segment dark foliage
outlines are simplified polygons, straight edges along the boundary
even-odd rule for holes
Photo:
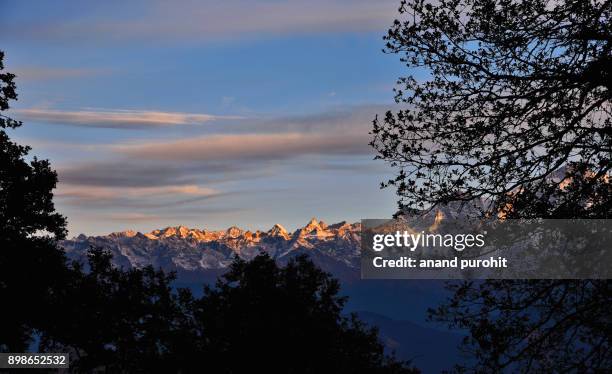
[[[609,311],[612,304],[612,289],[609,281],[597,281],[540,280],[528,281],[489,280],[485,282],[468,282],[450,285],[455,294],[448,303],[431,312],[434,319],[448,323],[450,327],[469,331],[470,335],[465,338],[462,348],[474,361],[474,366],[456,368],[458,372],[491,373],[495,372],[548,373],[566,372],[577,373],[609,372],[612,367],[611,341],[612,331],[612,316]]]
[[[195,337],[193,333],[191,313],[189,308],[193,300],[191,294],[186,290],[174,291],[171,286],[174,276],[149,267],[124,271],[112,266],[110,253],[92,248],[89,254],[88,272],[83,272],[79,265],[75,263],[75,276],[64,287],[61,297],[64,305],[56,310],[62,315],[53,315],[52,322],[42,332],[41,349],[50,352],[69,352],[72,356],[71,371],[76,372],[91,372],[98,369],[107,372],[149,373],[154,372],[177,372],[184,367],[185,357],[194,354]]]
[[[408,368],[384,354],[384,347],[378,340],[378,332],[366,326],[353,315],[347,317],[341,314],[346,299],[338,296],[339,282],[317,268],[306,256],[298,257],[283,268],[277,267],[275,261],[266,255],[260,255],[250,262],[236,260],[229,271],[217,284],[215,288],[206,288],[203,298],[197,302],[197,319],[199,335],[204,337],[203,344],[207,346],[207,361],[220,373],[272,372],[279,373],[317,373],[328,372],[351,373],[412,373],[417,371]]]
[[[399,18],[386,35],[388,53],[398,53],[416,75],[399,78],[396,99],[407,108],[375,120],[372,145],[377,149],[379,157],[399,168],[398,176],[387,183],[397,188],[401,207],[420,209],[451,201],[489,198],[489,212],[495,212],[516,200],[522,191],[553,191],[550,185],[558,186],[565,178],[550,178],[564,166],[569,178],[578,170],[588,170],[594,182],[608,177],[611,168],[612,136],[611,102],[612,94],[612,5],[610,1],[586,0],[548,1],[542,0],[517,1],[509,0],[442,0],[433,4],[425,0],[402,1]],[[587,195],[592,187],[588,184],[577,194]]]
[[[173,291],[171,284],[173,277],[150,268],[123,271],[112,267],[108,253],[94,249],[90,255],[90,272],[74,279],[61,297],[66,303],[62,311],[71,318],[54,317],[55,324],[45,329],[41,346],[48,351],[70,352],[73,358],[72,372],[96,371],[140,373],[163,372],[179,372],[250,373],[256,371],[271,373],[318,373],[322,372],[355,373],[414,373],[419,372],[386,355],[376,330],[367,327],[354,316],[342,316],[344,300],[337,295],[339,288],[338,282],[320,270],[307,258],[301,257],[281,269],[268,255],[260,255],[248,263],[236,258],[228,273],[219,280],[215,288],[206,287],[202,298],[194,298],[188,290]]]
[[[25,160],[31,148],[12,143],[5,129],[19,127],[21,123],[0,114],[0,298],[2,305],[0,309],[0,351],[8,351],[19,352],[24,350],[30,341],[33,330],[47,323],[47,317],[39,312],[49,306],[57,288],[69,274],[63,252],[57,248],[56,240],[64,238],[65,233],[65,219],[54,210],[52,190],[57,182],[57,175],[50,167],[48,161],[34,158],[30,161]],[[0,50],[0,112],[9,108],[9,101],[17,99],[13,74],[4,72],[3,59],[4,55]]]
[[[480,199],[487,203],[482,215],[510,218],[609,218],[612,214],[612,188],[609,180],[612,167],[612,79],[612,2],[603,0],[527,1],[503,0],[412,0],[401,2],[400,17],[388,31],[386,52],[399,54],[414,75],[399,78],[396,99],[404,108],[374,121],[372,144],[379,157],[399,169],[397,176],[382,186],[396,186],[399,199],[400,213],[417,212],[454,201],[467,202]],[[608,312],[612,306],[610,284],[607,280],[491,281],[451,284],[454,296],[448,303],[430,311],[430,318],[469,331],[463,347],[472,357],[471,364],[456,367],[458,372],[604,372],[612,367],[612,322]]]

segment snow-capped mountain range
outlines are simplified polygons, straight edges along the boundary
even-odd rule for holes
[[[113,260],[116,265],[126,268],[139,267],[150,265],[177,272],[179,276],[197,277],[203,273],[217,273],[227,268],[236,255],[248,261],[263,251],[282,263],[299,254],[306,253],[322,268],[337,274],[341,269],[357,271],[359,266],[360,242],[359,238],[360,224],[343,222],[329,225],[314,218],[304,226],[291,233],[278,223],[267,231],[247,231],[234,226],[226,230],[212,231],[201,229],[193,229],[182,226],[160,229],[145,233],[130,231],[117,232],[104,236],[87,236],[82,234],[69,240],[63,240],[61,244],[70,258],[85,262],[87,250],[93,247],[109,250],[113,255]]]
[[[61,242],[69,258],[86,263],[87,251],[91,248],[99,248],[109,250],[112,254],[115,265],[128,269],[151,265],[170,271],[176,271],[180,278],[199,281],[209,276],[213,279],[227,268],[236,256],[248,261],[264,251],[281,264],[300,254],[306,254],[322,269],[346,280],[360,278],[360,237],[361,223],[348,223],[344,221],[329,225],[313,217],[306,225],[292,232],[288,232],[282,225],[276,224],[267,231],[249,231],[233,226],[225,230],[194,229],[183,226],[164,228],[145,233],[130,230],[112,233],[104,236],[91,236],[81,235]],[[443,219],[458,219],[476,215],[482,204],[478,203],[454,202],[421,215],[404,215],[405,222],[412,226],[411,220],[416,219],[419,225],[424,225],[434,231]]]

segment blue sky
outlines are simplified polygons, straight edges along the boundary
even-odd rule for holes
[[[171,225],[218,229],[232,225],[265,230],[278,222],[293,230],[315,216],[328,222],[390,216],[396,206],[392,190],[379,190],[379,183],[393,172],[374,156],[367,144],[372,118],[393,106],[393,83],[405,70],[396,56],[382,54],[383,36],[396,15],[397,1],[342,0],[282,1],[117,1],[95,2],[67,1],[0,1],[0,44],[6,55],[6,69],[17,74],[19,100],[9,113],[26,124],[11,136],[34,147],[33,153],[50,159],[61,179],[56,195],[57,209],[68,217],[70,233],[100,234],[127,229],[146,231]]]

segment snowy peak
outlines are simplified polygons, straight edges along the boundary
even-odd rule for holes
[[[306,230],[311,231],[320,227],[319,223],[315,217],[313,217],[304,228]]]
[[[241,229],[235,226],[231,226],[233,227],[228,228],[225,233],[227,237],[232,238],[237,238],[241,236],[243,232]]]
[[[166,238],[173,237],[178,237],[185,238],[188,234],[190,230],[184,226],[178,226],[176,227],[167,227],[163,229],[151,231],[149,234],[145,234],[145,236],[150,237]]]
[[[327,230],[328,227],[323,221],[319,222],[314,216],[308,223],[307,225],[300,229],[296,231],[296,239],[308,237],[314,238],[323,239],[329,236],[333,236],[335,234],[332,232]]]
[[[436,211],[433,224],[430,226],[429,231],[434,232],[438,229],[442,222],[446,217],[442,210],[436,210]]]
[[[130,230],[125,230],[127,231],[115,232],[114,232],[108,235],[111,237],[122,238],[130,238],[136,236],[138,233],[136,231]],[[81,237],[82,234],[78,236]]]
[[[279,224],[275,224],[267,233],[268,236],[273,237],[281,237],[285,239],[286,240],[288,240],[290,236],[289,235],[287,231],[283,226]]]

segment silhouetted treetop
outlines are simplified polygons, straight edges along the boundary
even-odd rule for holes
[[[195,314],[200,333],[207,347],[207,360],[213,372],[226,373],[244,373],[256,371],[275,373],[413,373],[417,371],[385,354],[383,345],[378,339],[377,331],[365,325],[354,316],[342,314],[345,299],[339,296],[339,283],[328,274],[323,272],[304,256],[291,260],[286,267],[279,267],[268,255],[260,255],[250,262],[236,259],[229,270],[214,288],[207,287]]]
[[[66,223],[64,217],[55,212],[52,191],[57,183],[57,174],[50,166],[48,160],[40,160],[35,157],[30,161],[25,160],[31,147],[19,145],[11,141],[5,129],[21,127],[21,123],[1,113],[9,108],[9,101],[18,99],[15,91],[14,74],[5,72],[3,63],[4,53],[0,50],[0,231],[5,236],[15,235],[19,237],[37,234],[51,234],[58,239],[64,238],[66,231]]]
[[[0,112],[9,109],[9,100],[17,100],[16,86],[14,82],[15,75],[11,73],[4,71],[4,52],[0,50]],[[11,119],[3,115],[0,115],[0,127],[5,128],[10,127],[14,128],[19,126],[20,122]]]
[[[609,312],[612,301],[612,288],[607,280],[547,280],[525,281],[489,280],[485,282],[467,282],[450,286],[455,293],[449,302],[430,311],[430,319],[447,323],[452,327],[470,332],[464,339],[463,350],[473,358],[469,364],[456,367],[458,373],[560,373],[564,372],[579,373],[605,373],[612,369],[612,356],[610,352],[612,341],[612,317]]]
[[[397,80],[396,99],[404,108],[374,121],[372,144],[378,152],[378,157],[399,168],[398,175],[386,184],[396,186],[400,198],[400,206],[410,208],[427,208],[439,203],[483,197],[492,197],[489,208],[495,210],[511,202],[519,189],[535,190],[547,184],[555,171],[564,169],[570,178],[576,170],[588,170],[594,182],[606,176],[611,169],[612,135],[611,113],[612,83],[612,2],[595,0],[546,1],[480,0],[402,1],[400,15],[388,32],[386,52],[399,54],[412,73]],[[553,181],[558,185],[562,178]]]
[[[77,265],[73,276],[58,292],[58,299],[63,303],[53,310],[52,321],[42,330],[41,349],[50,352],[69,352],[71,356],[71,371],[77,373],[104,372],[155,373],[185,372],[186,363],[185,356],[195,356],[196,337],[192,332],[193,323],[187,310],[194,300],[188,290],[173,290],[174,274],[167,274],[150,266],[140,269],[125,270],[114,267],[111,262],[112,254],[99,249],[92,249],[88,254],[87,272]]]
[[[405,0],[399,9],[400,15],[388,32],[386,51],[400,55],[410,74],[399,79],[395,99],[403,108],[374,121],[372,144],[379,157],[399,169],[397,176],[383,185],[394,185],[400,198],[400,212],[422,210],[453,201],[469,201],[478,197],[487,202],[483,214],[501,213],[507,218],[609,218],[612,214],[612,185],[610,181],[612,165],[612,0],[438,0]],[[471,359],[455,368],[458,373],[607,372],[612,366],[612,322],[609,311],[612,302],[609,279],[593,280],[489,280],[448,284],[454,294],[446,303],[430,311],[430,318],[468,332],[462,346]]]
[[[62,292],[65,308],[57,310],[70,318],[54,315],[56,322],[45,329],[42,344],[46,351],[70,352],[74,359],[70,370],[77,372],[95,371],[141,373],[163,372],[198,373],[203,371],[215,373],[369,373],[394,374],[419,372],[385,353],[376,330],[365,325],[353,315],[342,315],[344,298],[338,296],[339,286],[337,281],[319,269],[305,257],[298,258],[281,268],[268,255],[260,255],[248,263],[236,258],[228,272],[220,278],[215,287],[206,286],[202,297],[196,299],[188,290],[171,288],[173,276],[152,268],[123,270],[112,267],[110,253],[93,249],[89,256],[89,272],[76,275]]]
[[[41,328],[49,322],[48,316],[40,311],[48,311],[54,294],[68,275],[69,271],[66,265],[64,252],[57,247],[56,240],[64,238],[66,231],[65,218],[55,211],[52,192],[57,182],[57,175],[46,160],[28,159],[29,147],[13,143],[6,130],[19,127],[21,123],[2,114],[9,108],[9,103],[17,98],[13,74],[5,72],[3,62],[4,55],[0,50],[0,300],[6,304],[0,311],[0,319],[2,323],[0,330],[0,351],[20,352],[26,348],[32,336],[33,331]]]

